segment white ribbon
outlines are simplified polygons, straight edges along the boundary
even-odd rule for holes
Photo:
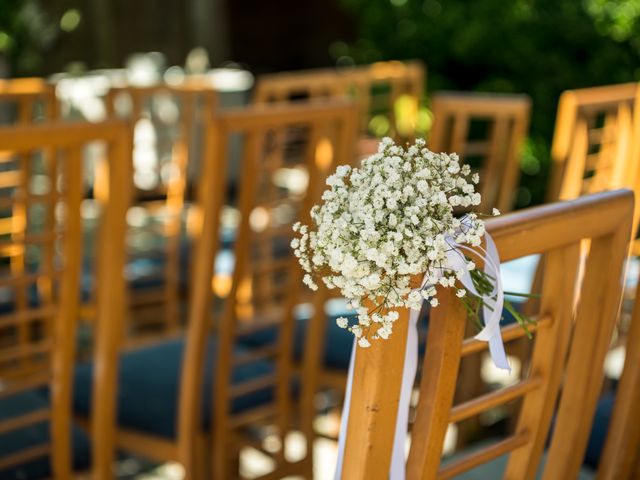
[[[478,247],[473,248],[456,243],[453,238],[447,237],[447,243],[452,247],[447,253],[447,268],[462,272],[460,282],[470,293],[483,299],[483,315],[484,327],[474,338],[488,342],[491,356],[497,368],[511,370],[506,355],[500,331],[500,323],[504,301],[504,293],[500,276],[500,261],[496,246],[489,233],[485,234],[486,248]],[[405,480],[405,445],[408,429],[408,421],[411,396],[418,364],[418,345],[417,322],[420,311],[411,310],[410,315],[399,404],[398,408],[389,476],[389,480]],[[341,480],[350,406],[356,345],[355,340],[352,349],[339,435],[338,456],[334,480]],[[493,291],[486,295],[480,295],[475,288],[465,258],[465,251],[484,262],[484,272],[495,279]]]

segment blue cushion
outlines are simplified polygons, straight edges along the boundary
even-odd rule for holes
[[[325,368],[336,370],[348,370],[353,342],[353,336],[336,325],[337,316],[344,316],[348,318],[350,324],[355,324],[356,316],[351,312],[345,310],[342,304],[329,309],[325,333],[325,348],[323,364]],[[539,260],[539,255],[534,255],[501,264],[501,277],[505,286],[512,291],[526,293],[530,291],[534,276]],[[277,327],[272,329],[267,329],[245,336],[241,338],[242,343],[254,347],[273,342],[277,334]],[[300,361],[304,346],[308,317],[301,317],[296,320],[295,337],[295,358]],[[517,311],[521,311],[525,299],[521,297],[510,297],[509,299]],[[512,314],[505,309],[503,313],[502,325],[508,325],[516,321]],[[418,323],[420,331],[426,329],[428,323],[429,311],[427,308],[423,318]],[[421,342],[419,346],[419,355],[424,355],[425,343]],[[424,332],[421,332],[420,338],[425,338]]]
[[[353,335],[344,329],[339,327],[336,322],[337,317],[331,316],[327,322],[326,329],[324,360],[324,366],[329,369],[338,370],[348,370],[354,341]],[[351,325],[357,323],[356,315],[347,315],[346,317]],[[300,342],[304,341],[301,338]]]
[[[326,368],[342,370],[348,369],[353,341],[353,335],[336,325],[336,317],[329,317],[326,322],[325,337],[325,348],[323,364]],[[277,337],[277,327],[273,327],[240,337],[242,344],[253,347],[257,347],[268,344],[273,343]],[[294,357],[298,362],[302,359],[306,338],[306,334],[309,318],[297,318],[294,333]],[[356,316],[351,315],[346,315],[353,324]]]
[[[120,426],[168,438],[175,438],[181,370],[184,350],[184,340],[174,340],[124,353],[120,359],[118,395],[118,422]],[[88,416],[90,411],[93,368],[92,363],[83,363],[76,368],[75,377],[74,409],[79,415]],[[215,339],[209,339],[207,346],[204,379],[203,404],[203,428],[209,428],[211,420],[212,371],[217,347]],[[274,366],[265,360],[235,367],[232,377],[232,383],[239,383],[274,372]],[[266,388],[237,398],[233,401],[231,410],[235,413],[261,405],[270,401],[273,396],[272,387]],[[239,347],[235,351],[240,352],[247,350]]]
[[[615,401],[615,393],[609,392],[601,397],[597,405],[583,464],[587,465],[595,469],[598,465],[599,460],[603,450]]]
[[[12,453],[23,451],[28,448],[46,444],[50,442],[49,427],[49,421],[41,422],[19,429],[0,434],[0,459]],[[0,421],[20,416],[50,406],[45,396],[36,392],[27,392],[0,399]],[[51,464],[49,456],[44,456],[19,465],[0,471],[0,478],[4,480],[25,480],[45,478],[50,478],[52,474],[51,469]],[[73,465],[74,471],[85,470],[90,466],[90,445],[87,436],[77,427],[72,427]]]

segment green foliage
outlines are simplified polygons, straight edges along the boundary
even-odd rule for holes
[[[0,0],[0,55],[5,57],[11,66],[11,76],[33,75],[41,69],[46,48],[50,45],[56,35],[57,29],[48,19],[38,2],[34,0]]]
[[[483,270],[477,268],[470,271],[470,275],[475,289],[481,296],[469,294],[461,298],[462,303],[466,310],[468,315],[468,319],[473,322],[480,332],[485,325],[481,319],[482,308],[486,307],[492,312],[495,310],[483,300],[487,297],[492,299],[495,304],[497,298],[497,294],[493,294],[496,279],[492,276]],[[531,339],[532,335],[529,328],[535,326],[536,321],[519,312],[508,298],[505,297],[503,307],[516,321],[524,330],[527,336]],[[529,298],[539,298],[539,294],[532,294],[504,291],[504,294],[514,297]]]
[[[349,45],[339,41],[331,52],[340,55],[340,62],[346,63],[351,59],[358,63],[366,63],[379,60],[416,58],[424,60],[428,67],[428,90],[450,89],[495,92],[526,92],[533,100],[531,137],[525,148],[523,159],[523,173],[518,202],[520,206],[543,201],[549,170],[549,149],[559,94],[567,89],[640,80],[640,0],[513,0],[341,0],[344,6],[351,11],[358,27],[358,40]]]
[[[597,30],[602,34],[610,37],[617,41],[623,42],[632,39],[632,43],[636,48],[640,48],[640,39],[638,38],[640,23],[640,0],[585,0],[585,7],[594,20]]]

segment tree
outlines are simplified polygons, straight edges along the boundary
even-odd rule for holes
[[[358,27],[358,39],[339,52],[361,63],[379,60],[420,58],[428,65],[428,86],[430,90],[447,89],[528,93],[533,101],[531,133],[524,157],[521,205],[542,202],[548,174],[550,140],[552,135],[557,103],[560,93],[567,89],[640,80],[640,0],[607,1],[603,0],[515,0],[511,2],[500,0],[342,0],[343,5],[352,13]]]

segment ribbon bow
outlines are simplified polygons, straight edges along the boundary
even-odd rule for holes
[[[447,236],[446,241],[452,247],[447,253],[447,267],[457,271],[462,271],[460,281],[469,292],[483,300],[483,314],[484,328],[473,338],[489,342],[489,350],[495,365],[499,368],[511,371],[506,355],[500,331],[500,323],[504,301],[504,294],[500,274],[500,261],[496,245],[490,235],[485,233],[486,248],[471,247],[457,243],[452,236]],[[418,361],[418,345],[417,322],[420,311],[412,310],[410,316],[410,324],[408,330],[404,366],[389,477],[390,480],[405,480],[405,441],[407,433],[411,394],[415,379]],[[355,339],[348,372],[348,377],[339,436],[338,457],[334,480],[341,480],[353,378],[353,371],[355,356]],[[485,295],[480,295],[474,286],[465,257],[465,251],[484,262],[483,271],[495,279],[493,291]],[[461,223],[465,223],[464,217]]]

